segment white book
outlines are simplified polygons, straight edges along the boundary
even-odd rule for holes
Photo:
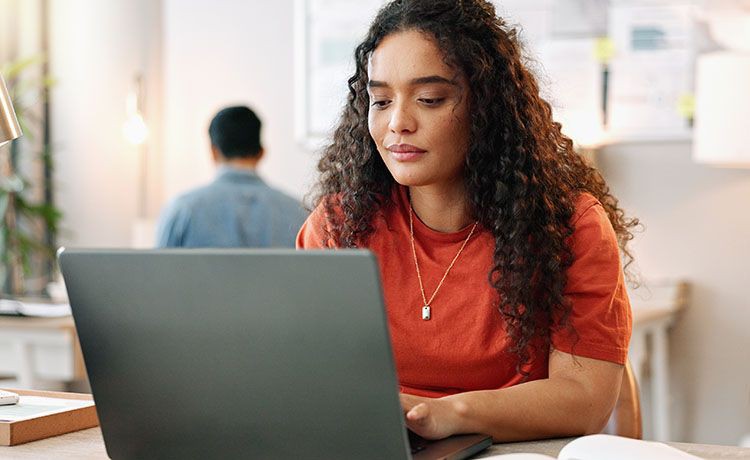
[[[595,434],[578,438],[565,445],[558,455],[557,460],[690,460],[700,460],[700,458],[660,442],[638,440],[624,437],[602,434]],[[555,460],[555,458],[547,455],[532,453],[514,453],[483,457],[483,460],[497,459],[504,460]]]

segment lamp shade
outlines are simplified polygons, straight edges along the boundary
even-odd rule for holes
[[[738,52],[718,52],[703,55],[698,58],[696,72],[696,96],[693,150],[693,159],[698,162],[721,166],[750,168],[750,53]]]
[[[22,132],[17,120],[10,96],[7,90],[4,80],[0,74],[0,146],[21,136]]]

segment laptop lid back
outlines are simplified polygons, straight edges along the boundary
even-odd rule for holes
[[[376,262],[367,251],[219,250],[63,250],[59,256],[108,452],[112,458],[390,458],[409,458]]]

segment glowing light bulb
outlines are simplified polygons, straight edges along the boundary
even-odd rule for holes
[[[140,113],[136,112],[129,116],[123,126],[123,134],[126,140],[133,145],[140,145],[144,143],[148,136],[148,129],[142,116]]]

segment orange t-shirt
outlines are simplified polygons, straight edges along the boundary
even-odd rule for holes
[[[517,357],[510,350],[510,341],[503,318],[496,308],[498,296],[488,281],[495,241],[489,231],[479,225],[431,303],[431,320],[421,319],[423,302],[411,249],[409,225],[409,206],[405,187],[397,186],[392,203],[377,212],[373,220],[374,229],[367,246],[377,257],[379,265],[396,368],[402,392],[431,397],[437,397],[467,391],[503,388],[521,383],[524,377],[516,372]],[[573,222],[575,231],[571,239],[574,261],[567,274],[568,278],[565,293],[573,305],[569,320],[577,336],[566,327],[556,328],[551,334],[551,346],[566,353],[625,364],[631,330],[631,313],[620,263],[619,252],[614,231],[601,204],[590,194],[582,194],[577,201]],[[448,266],[470,232],[471,226],[454,233],[441,233],[431,229],[414,216],[415,245],[426,296],[430,298]],[[297,248],[318,249],[325,247],[323,229],[326,224],[324,210],[320,205],[309,217],[297,236]],[[531,380],[547,378],[549,350],[542,349],[533,354],[531,364],[525,368]]]

